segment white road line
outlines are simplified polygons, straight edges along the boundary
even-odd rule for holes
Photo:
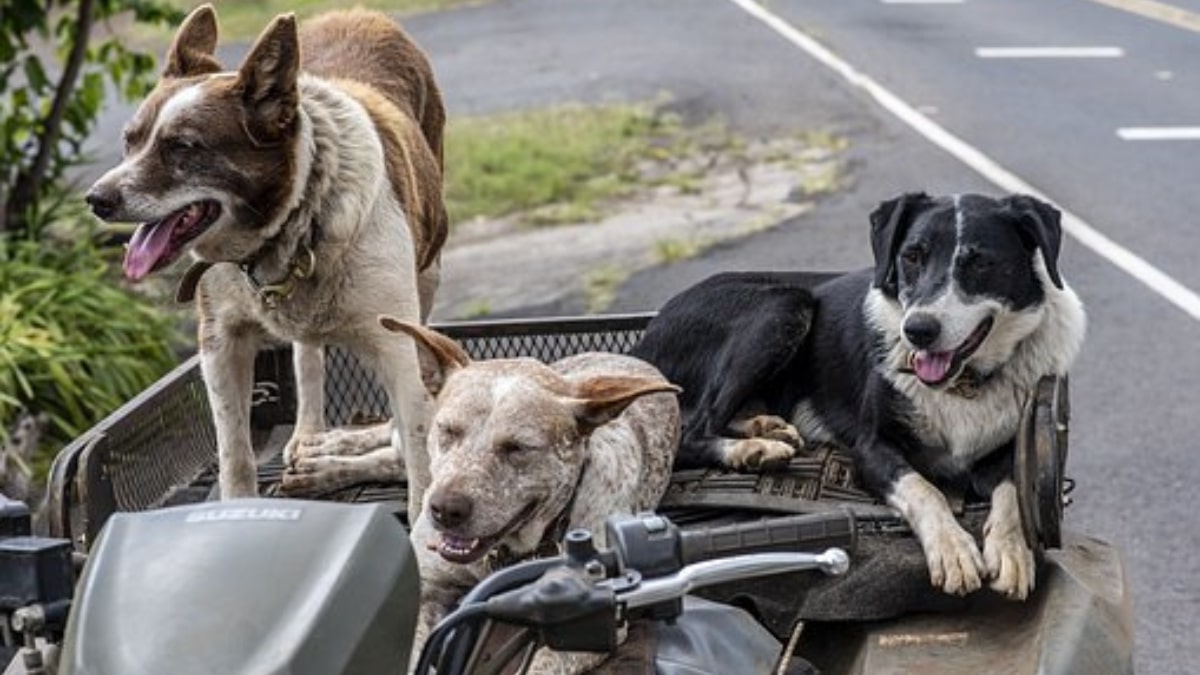
[[[752,0],[728,0],[843,77],[853,85],[862,89],[887,110],[932,142],[1005,191],[1024,193],[1053,202],[1036,188],[928,118],[912,106],[816,41]],[[1134,253],[1111,239],[1066,209],[1062,209],[1062,224],[1065,231],[1086,247],[1107,260],[1195,319],[1200,321],[1200,296]]]
[[[1180,126],[1176,127],[1136,127],[1120,128],[1115,132],[1119,138],[1129,141],[1153,141],[1176,140],[1200,140],[1200,126]]]
[[[1046,46],[1039,47],[1015,46],[1013,47],[980,47],[975,49],[975,55],[980,58],[991,59],[1027,59],[1050,58],[1119,58],[1124,56],[1123,48],[1110,46],[1078,47]]]

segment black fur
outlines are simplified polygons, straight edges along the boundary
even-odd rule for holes
[[[739,436],[729,425],[736,415],[755,410],[770,410],[787,403],[774,394],[787,388],[795,366],[795,359],[809,329],[816,303],[808,289],[833,275],[796,273],[729,273],[711,277],[667,302],[631,354],[661,367],[667,379],[681,387],[680,404],[684,415],[676,468],[722,465],[723,458],[715,444],[719,439]]]

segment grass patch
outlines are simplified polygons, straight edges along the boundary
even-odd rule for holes
[[[630,271],[617,265],[611,264],[594,268],[586,273],[583,279],[583,286],[586,308],[588,313],[594,314],[602,312],[610,306],[615,298],[617,289],[629,278]]]
[[[479,0],[356,0],[350,3],[334,3],[327,0],[170,0],[170,4],[187,12],[208,1],[216,7],[221,35],[224,40],[253,40],[274,17],[282,13],[293,12],[301,19],[332,9],[358,6],[398,14],[410,14],[447,8]]]
[[[801,174],[800,182],[797,188],[796,197],[803,199],[811,199],[821,196],[835,193],[843,187],[845,180],[841,164],[836,162],[829,162],[811,168]]]
[[[593,219],[602,200],[623,196],[646,183],[640,165],[676,154],[673,148],[681,143],[685,132],[676,116],[655,112],[650,106],[614,105],[587,107],[573,105],[495,115],[451,118],[446,135],[446,201],[453,224],[481,216],[496,217],[520,212],[527,224],[553,224]]]
[[[477,298],[472,300],[465,306],[461,312],[461,318],[469,320],[484,318],[492,314],[491,302],[486,298]]]
[[[711,246],[714,242],[705,238],[664,238],[656,241],[654,247],[656,261],[661,264],[671,264],[697,256]]]

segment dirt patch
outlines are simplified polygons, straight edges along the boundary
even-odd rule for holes
[[[747,144],[736,151],[710,155],[698,154],[678,160],[704,170],[680,172],[690,177],[684,184],[668,181],[629,198],[605,205],[606,217],[594,222],[539,228],[523,227],[519,216],[463,223],[454,230],[443,256],[443,277],[434,317],[443,320],[510,314],[521,308],[573,300],[591,312],[603,312],[620,282],[638,270],[701,254],[710,247],[760,232],[807,211],[818,196],[840,188],[844,181],[842,154],[846,143],[836,138],[809,135]],[[659,182],[656,176],[647,175],[647,184]],[[647,165],[648,174],[662,169]]]

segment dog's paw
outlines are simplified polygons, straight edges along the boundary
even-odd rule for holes
[[[983,555],[991,588],[1011,600],[1025,600],[1035,587],[1036,565],[1033,552],[1027,545],[1020,529],[996,527],[990,521],[985,529]]]
[[[781,417],[773,415],[759,415],[746,420],[746,431],[748,436],[753,437],[779,441],[787,444],[797,449],[803,449],[804,441],[797,429]]]
[[[294,460],[282,475],[279,487],[280,494],[291,497],[322,495],[346,486],[351,483],[347,479],[346,473],[336,457],[301,457]]]
[[[285,463],[290,466],[294,464],[300,459],[333,456],[356,456],[369,453],[379,448],[390,444],[386,428],[368,427],[347,429],[340,428],[317,432],[298,433],[290,439],[284,450]]]
[[[796,453],[796,447],[783,441],[763,438],[750,438],[731,441],[727,441],[724,454],[724,464],[732,469],[754,471],[780,467],[786,465]]]
[[[932,585],[949,594],[962,596],[977,590],[981,587],[985,568],[983,559],[973,537],[954,521],[941,526],[928,541],[922,542],[928,566]]]

